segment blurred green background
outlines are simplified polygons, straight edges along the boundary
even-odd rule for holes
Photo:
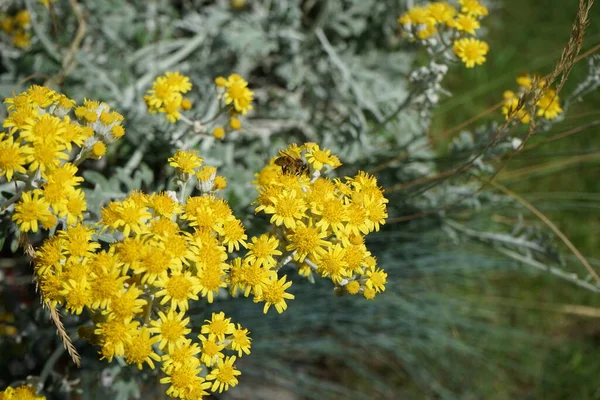
[[[597,375],[600,370],[600,297],[545,274],[524,275],[520,272],[492,272],[485,275],[486,284],[448,289],[457,295],[472,300],[473,305],[491,310],[490,322],[500,325],[507,325],[530,334],[544,336],[537,344],[512,355],[518,365],[509,378],[517,387],[509,388],[499,376],[497,382],[488,382],[491,398],[511,398],[511,390],[532,398],[561,399],[600,399]],[[484,111],[501,100],[503,91],[516,89],[515,77],[522,72],[550,73],[567,42],[577,7],[577,1],[552,0],[540,1],[504,0],[495,2],[497,9],[492,9],[484,24],[489,30],[490,57],[484,67],[471,69],[454,68],[445,83],[454,95],[438,108],[432,131],[434,137]],[[600,127],[594,126],[560,140],[543,144],[514,158],[497,180],[525,198],[552,220],[590,261],[600,258],[599,236],[600,224],[600,182],[598,178],[600,155]],[[596,92],[587,97],[584,102],[572,106],[566,119],[553,127],[550,131],[532,139],[529,144],[543,143],[551,136],[600,120],[600,93]],[[600,43],[600,5],[596,4],[591,11],[591,20],[583,47],[583,52]],[[563,93],[569,93],[575,85],[587,76],[587,63],[584,59],[576,65]],[[525,211],[526,224],[544,227],[543,222]],[[490,226],[504,217],[500,212],[489,216]],[[439,142],[438,149],[442,153],[453,136]],[[585,277],[583,266],[572,261],[572,265]],[[498,119],[498,110],[488,116],[488,120]],[[493,352],[487,352],[491,362],[495,362]]]

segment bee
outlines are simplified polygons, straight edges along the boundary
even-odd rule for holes
[[[293,156],[289,154],[284,151],[280,151],[280,156],[276,158],[274,163],[282,168],[283,174],[300,175],[309,175],[309,169],[307,164],[301,159]]]

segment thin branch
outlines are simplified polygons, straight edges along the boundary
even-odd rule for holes
[[[535,215],[551,229],[571,251],[575,256],[583,265],[591,276],[595,279],[598,285],[600,285],[600,277],[586,259],[573,244],[552,221],[536,208],[516,193],[510,190],[502,185],[492,181],[488,181],[487,183],[519,202]]]

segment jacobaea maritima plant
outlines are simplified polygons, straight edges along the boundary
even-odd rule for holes
[[[295,296],[288,291],[292,283],[281,270],[291,261],[301,275],[313,280],[313,273],[329,278],[338,289],[370,299],[384,290],[387,276],[364,245],[364,236],[385,224],[387,202],[374,177],[363,172],[344,181],[324,177],[341,163],[337,157],[314,143],[290,146],[257,175],[258,205],[255,211],[271,215],[269,232],[248,239],[243,226],[219,192],[227,186],[226,179],[217,175],[214,167],[206,166],[195,150],[178,150],[167,162],[176,170],[175,181],[180,190],[146,194],[136,190],[124,199],[110,202],[101,209],[98,220],[85,218],[86,200],[79,186],[85,184],[76,167],[86,158],[101,158],[106,152],[106,145],[123,136],[123,117],[102,103],[87,100],[80,107],[72,100],[42,86],[32,86],[29,90],[6,100],[10,114],[3,124],[10,131],[2,136],[1,172],[10,181],[20,182],[17,194],[2,204],[3,210],[9,210],[22,236],[45,228],[51,234],[34,253],[36,279],[44,302],[49,308],[61,307],[73,315],[90,315],[79,328],[79,336],[98,346],[101,359],[119,358],[138,367],[160,368],[167,376],[160,381],[169,385],[166,394],[183,399],[197,399],[211,392],[221,392],[237,385],[240,372],[234,365],[237,358],[250,353],[251,341],[248,330],[230,320],[223,312],[213,313],[196,332],[192,331],[187,313],[193,303],[204,299],[211,304],[227,290],[232,296],[253,296],[254,302],[263,303],[265,314],[273,306],[281,314]],[[251,104],[226,94],[225,104],[244,114]],[[77,153],[73,162],[69,162],[71,153]],[[234,75],[231,85],[240,84]],[[147,98],[148,105],[158,103]],[[68,116],[73,109],[75,120]],[[175,91],[167,100],[179,95]],[[192,195],[195,186],[199,195]]]

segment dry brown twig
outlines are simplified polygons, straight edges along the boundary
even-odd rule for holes
[[[59,311],[53,306],[46,301],[40,292],[41,304],[49,310],[50,317],[57,329],[57,333],[61,339],[64,347],[77,367],[80,367],[81,363],[81,358],[66,330],[61,320]],[[25,234],[21,234],[20,239],[21,245],[23,246],[25,254],[30,258],[33,265],[35,263],[35,251],[27,235]],[[35,271],[35,264],[34,266]]]
[[[70,4],[74,12],[78,22],[78,28],[66,54],[64,56],[62,60],[62,67],[58,74],[52,77],[45,82],[46,86],[60,85],[64,80],[73,70],[77,64],[76,52],[78,51],[87,31],[87,23],[83,9],[76,0],[70,0]]]

